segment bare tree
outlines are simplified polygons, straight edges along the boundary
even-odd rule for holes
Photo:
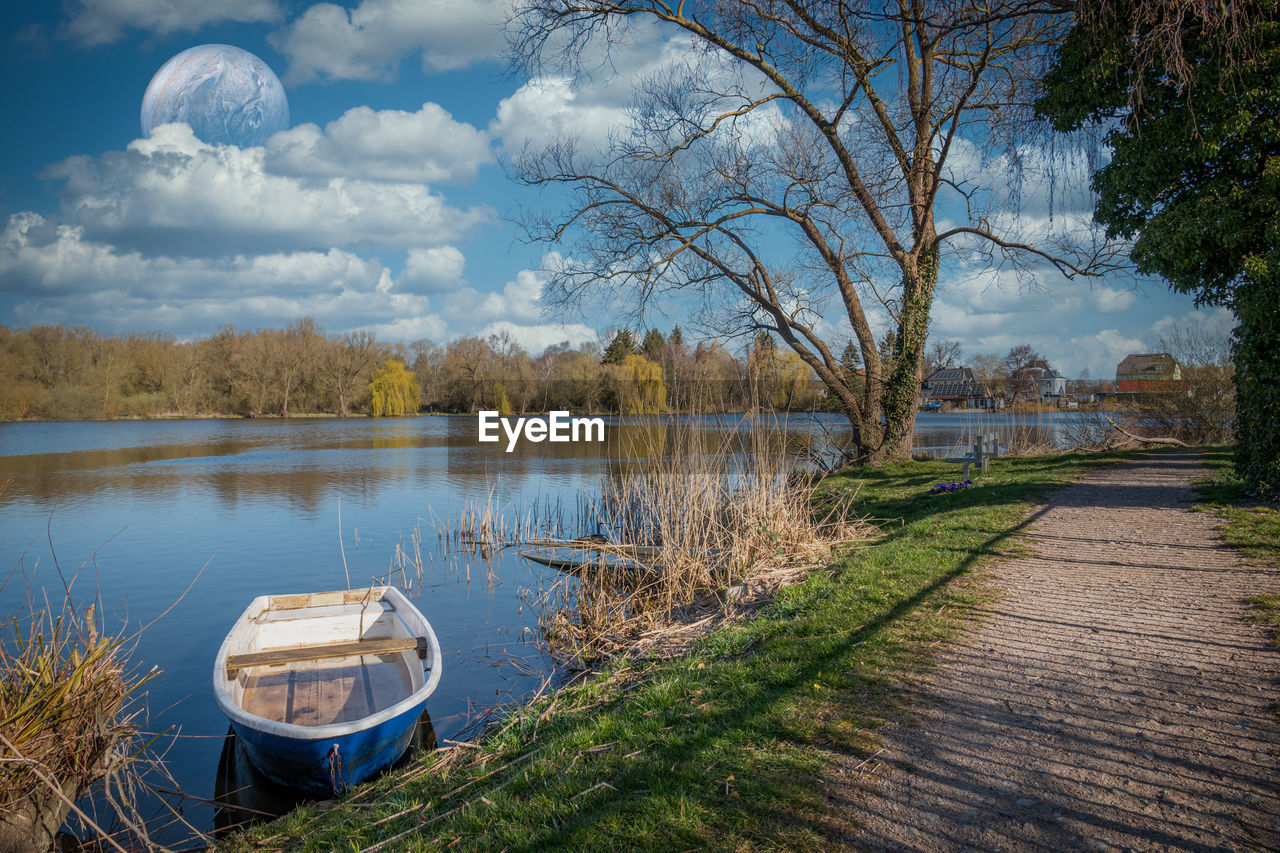
[[[495,371],[494,364],[496,357],[488,341],[474,336],[459,339],[448,343],[443,366],[446,376],[446,400],[448,408],[458,411],[476,411],[494,390],[490,387]]]
[[[535,379],[542,389],[543,399],[543,409],[549,411],[551,407],[551,384],[556,372],[556,366],[562,355],[571,350],[568,340],[548,346],[538,358],[534,360],[533,365]]]
[[[359,330],[345,335],[331,337],[323,361],[325,372],[338,403],[338,415],[345,418],[348,413],[350,404],[367,379],[368,375],[376,365],[380,355],[374,334],[365,330]]]
[[[490,335],[487,342],[495,360],[494,367],[503,391],[508,395],[509,401],[516,412],[526,412],[536,390],[532,362],[527,352],[519,344],[508,330],[502,329],[498,333]]]
[[[1013,346],[1003,358],[1003,363],[1005,374],[1005,387],[1011,403],[1016,403],[1020,400],[1037,397],[1039,392],[1038,380],[1049,372],[1049,365],[1043,356],[1027,344]]]
[[[1101,242],[1075,253],[1064,246],[1029,242],[1007,218],[985,215],[982,207],[1009,182],[1008,170],[975,169],[972,155],[1008,128],[999,123],[1031,102],[1047,53],[1071,24],[1062,2],[1032,0],[855,2],[851,0],[528,0],[518,3],[509,29],[514,56],[527,70],[583,75],[598,45],[619,45],[643,22],[687,34],[693,46],[686,60],[642,83],[627,128],[613,135],[607,151],[597,153],[567,138],[512,163],[515,178],[534,186],[557,185],[570,204],[558,214],[534,215],[525,224],[531,238],[568,244],[572,261],[552,271],[546,295],[566,303],[605,291],[623,291],[640,311],[651,299],[675,291],[700,297],[709,323],[730,334],[773,333],[813,369],[851,422],[855,462],[906,455],[910,452],[928,322],[940,266],[950,251],[987,252],[1001,261],[1051,266],[1068,277],[1099,272],[1112,253]],[[856,338],[867,376],[853,383],[820,331],[819,319],[844,326],[833,339]],[[883,312],[893,325],[893,350],[879,353],[869,311]],[[934,213],[944,197],[958,223],[940,228]]]
[[[233,385],[237,397],[244,402],[244,410],[250,417],[256,417],[265,411],[270,393],[275,384],[276,366],[274,356],[264,336],[250,332],[240,334],[233,353],[232,369]]]
[[[960,366],[961,357],[963,348],[959,341],[949,339],[931,340],[925,354],[922,375],[927,377],[936,370]]]
[[[445,356],[445,350],[425,338],[412,342],[409,348],[411,359],[409,364],[415,375],[420,391],[420,403],[434,408],[440,402],[442,369]]]
[[[969,359],[970,365],[980,383],[987,389],[987,393],[1001,396],[1005,394],[1008,375],[1005,368],[1003,357],[995,353],[977,353]]]
[[[1183,324],[1174,327],[1159,340],[1157,351],[1169,353],[1181,367],[1181,378],[1174,392],[1146,394],[1138,403],[1151,433],[1172,436],[1194,443],[1223,442],[1232,440],[1235,417],[1235,398],[1234,371],[1229,335],[1213,333],[1199,325]]]
[[[267,338],[266,343],[276,370],[276,381],[279,387],[279,415],[288,418],[291,395],[295,393],[299,385],[309,384],[315,378],[317,354],[325,342],[314,318],[305,317],[293,322],[284,331],[261,334]]]

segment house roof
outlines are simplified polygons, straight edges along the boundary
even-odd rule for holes
[[[990,396],[984,386],[970,382],[962,383],[932,383],[929,388],[929,394],[931,398],[962,398]]]
[[[1051,379],[1065,379],[1066,377],[1055,368],[1049,367],[1036,366],[1019,368],[1017,374],[1039,381]]]
[[[1116,369],[1117,374],[1138,374],[1145,373],[1167,375],[1172,374],[1172,367],[1176,365],[1175,359],[1167,353],[1148,353],[1146,354],[1129,354],[1120,362]]]
[[[933,371],[923,382],[924,389],[928,391],[930,398],[951,398],[958,399],[990,396],[989,392],[974,374],[972,369],[967,367],[944,368]]]
[[[958,368],[942,368],[934,371],[923,381],[931,386],[937,383],[976,382],[972,369],[967,367]]]

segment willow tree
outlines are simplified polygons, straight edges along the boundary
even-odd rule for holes
[[[418,410],[420,393],[415,375],[401,361],[390,359],[385,362],[383,367],[373,374],[369,386],[372,413],[375,417],[388,416],[399,416]]]
[[[666,390],[661,366],[637,353],[627,355],[617,364],[608,367],[618,409],[621,414],[639,415],[658,414],[665,410]]]
[[[994,262],[1053,267],[1068,277],[1096,272],[1099,253],[1076,253],[1029,238],[1014,217],[986,212],[1010,185],[1009,167],[989,168],[982,154],[1001,146],[1018,157],[1011,141],[1051,51],[1070,26],[1069,3],[1029,0],[854,2],[850,0],[522,0],[508,27],[514,56],[528,72],[549,79],[584,80],[596,67],[608,71],[608,52],[644,35],[684,33],[685,54],[638,84],[628,122],[602,150],[567,137],[513,162],[515,177],[530,185],[558,188],[564,209],[533,215],[525,224],[532,238],[560,243],[570,250],[543,295],[568,302],[604,290],[640,309],[656,297],[699,298],[721,331],[738,334],[773,333],[811,367],[849,418],[858,462],[908,454],[911,446],[922,358],[939,271],[950,253],[988,254]],[[852,337],[858,344],[866,381],[851,381],[836,348]],[[876,344],[877,315],[886,317],[896,346],[883,356]]]

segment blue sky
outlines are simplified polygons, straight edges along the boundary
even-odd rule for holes
[[[345,5],[269,0],[9,0],[3,22],[4,126],[0,163],[0,324],[20,327],[48,323],[87,326],[108,334],[163,330],[183,338],[209,335],[228,322],[239,328],[278,327],[309,314],[329,333],[369,327],[385,340],[446,339],[507,330],[533,352],[564,339],[579,343],[618,321],[607,313],[546,316],[539,303],[548,246],[526,246],[509,217],[544,200],[507,180],[499,161],[504,154],[567,132],[598,140],[623,121],[631,84],[660,62],[671,35],[652,31],[580,90],[511,73],[502,60],[505,0],[366,0]],[[1033,285],[976,261],[946,270],[936,301],[934,335],[961,340],[966,353],[1003,351],[1030,342],[1067,375],[1109,376],[1124,353],[1150,349],[1173,324],[1195,321],[1226,332],[1232,320],[1224,311],[1195,312],[1190,299],[1171,294],[1162,283],[1121,279],[1083,284],[1040,275]],[[140,140],[139,109],[147,83],[165,61],[183,49],[205,43],[230,43],[258,55],[281,77],[288,95],[292,127],[257,149],[218,148],[201,143],[181,126],[169,125]],[[1032,182],[1023,189],[1023,209],[1032,211],[1048,187]],[[653,318],[665,330],[672,319]]]

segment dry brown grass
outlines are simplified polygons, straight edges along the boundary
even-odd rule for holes
[[[85,826],[107,838],[91,817],[73,805],[94,782],[105,782],[104,798],[131,824],[134,778],[131,766],[139,753],[137,719],[140,710],[130,699],[156,672],[138,676],[130,674],[125,640],[99,634],[92,604],[81,613],[67,603],[58,608],[46,604],[8,622],[0,639],[0,757],[5,769],[0,775],[0,848],[8,843],[18,850],[47,849],[67,813],[74,811]]]
[[[66,816],[73,813],[79,829],[94,835],[98,849],[126,850],[117,836],[125,838],[130,849],[163,849],[152,843],[136,808],[143,769],[163,771],[163,763],[145,744],[138,725],[142,713],[141,688],[160,672],[155,668],[140,675],[130,669],[129,656],[140,632],[112,637],[97,622],[94,603],[78,609],[71,594],[76,577],[68,581],[54,560],[63,594],[59,604],[28,591],[22,610],[0,625],[0,851],[49,851]],[[108,808],[117,831],[107,832],[94,817],[76,804],[95,785],[93,801]]]
[[[596,549],[602,556],[530,595],[547,645],[561,659],[580,666],[620,650],[637,648],[673,655],[688,642],[726,620],[750,611],[783,585],[801,580],[813,567],[824,562],[838,543],[868,538],[875,529],[862,521],[846,518],[843,505],[816,512],[811,478],[796,476],[776,434],[754,429],[745,439],[745,451],[706,447],[698,430],[676,428],[662,455],[639,463],[623,463],[605,478],[599,498],[589,509],[589,518],[609,533],[610,545]]]
[[[975,442],[984,434],[995,432],[999,434],[1002,453],[1020,456],[1051,454],[1061,452],[1055,441],[1055,418],[1059,411],[1056,407],[1039,407],[1028,410],[1002,410],[995,417],[984,411],[978,411],[978,416],[966,424],[960,437],[945,456],[961,456],[971,451]]]
[[[877,529],[864,521],[846,517],[847,504],[814,510],[815,479],[798,474],[792,467],[804,459],[785,430],[754,425],[728,437],[680,424],[655,423],[630,447],[620,448],[597,493],[519,507],[504,504],[495,488],[478,501],[468,501],[457,516],[421,518],[407,541],[399,543],[382,582],[397,583],[410,592],[439,575],[496,583],[501,553],[547,549],[581,558],[572,570],[521,594],[538,615],[539,636],[545,647],[562,662],[577,668],[624,649],[646,649],[668,656],[726,619],[739,618],[770,598],[779,587],[801,580],[840,543],[869,538]],[[434,531],[435,547],[424,547],[423,523]],[[596,532],[609,541],[583,541],[575,537]]]

